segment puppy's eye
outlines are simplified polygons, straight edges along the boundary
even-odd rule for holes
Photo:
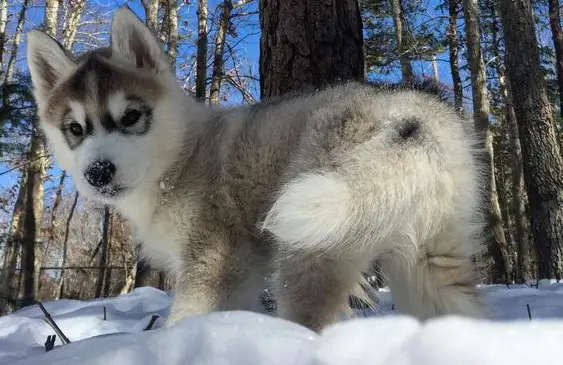
[[[142,114],[140,111],[136,110],[131,110],[127,112],[124,115],[121,120],[121,125],[124,127],[128,127],[133,125],[138,122]]]
[[[84,132],[83,129],[82,125],[76,122],[74,122],[69,125],[69,129],[71,133],[75,136],[79,137],[83,135]]]

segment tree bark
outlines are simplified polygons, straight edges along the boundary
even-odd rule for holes
[[[395,30],[395,36],[397,44],[397,52],[399,56],[402,77],[404,82],[410,82],[413,78],[413,72],[410,59],[408,43],[406,39],[408,35],[406,28],[406,24],[403,24],[405,19],[402,3],[402,0],[390,0],[390,2]]]
[[[512,264],[513,261],[513,251],[512,247],[516,247],[515,240],[511,230],[512,222],[509,205],[509,195],[505,180],[506,174],[505,166],[507,165],[505,160],[506,160],[502,153],[495,154],[495,179],[497,183],[498,198],[503,224],[505,239],[507,243],[508,258]],[[494,140],[493,146],[495,150],[501,152],[503,143],[508,139],[504,129]],[[510,282],[514,279],[514,269],[511,264],[512,271],[510,273]]]
[[[25,200],[25,211],[23,223],[22,266],[23,294],[21,305],[23,307],[34,303],[38,292],[39,273],[40,273],[37,253],[40,252],[40,244],[42,216],[44,203],[44,191],[43,184],[46,173],[46,157],[42,139],[38,131],[35,129],[32,136],[29,153],[29,162],[27,170],[27,182]]]
[[[65,181],[66,177],[66,173],[67,172],[63,171],[60,176],[55,195],[55,198],[51,210],[51,214],[50,223],[48,231],[49,236],[47,242],[44,246],[44,249],[42,255],[42,260],[54,242],[55,238],[56,218],[56,212],[60,204]],[[43,265],[43,259],[40,264]]]
[[[62,259],[60,265],[61,269],[57,292],[57,299],[64,298],[64,288],[65,270],[67,261],[68,251],[68,241],[70,229],[70,225],[76,208],[79,196],[79,192],[76,190],[73,202],[69,214],[67,218],[65,229],[65,233],[63,241]]]
[[[517,250],[517,265],[515,278],[517,282],[524,283],[531,278],[528,235],[526,222],[527,218],[526,213],[525,195],[521,148],[518,133],[518,129],[511,92],[510,83],[506,82],[505,70],[499,50],[500,50],[498,33],[499,28],[496,17],[491,26],[493,56],[495,59],[495,64],[502,100],[504,104],[504,129],[508,135],[508,140],[511,153],[510,165],[511,177],[512,204],[509,210],[513,217],[515,229],[514,235],[514,239]],[[496,15],[496,10],[492,1],[490,4],[492,14]]]
[[[261,98],[276,96],[292,91],[311,91],[340,81],[357,80],[364,80],[363,32],[359,6],[356,0],[307,0],[303,1],[275,0],[259,0],[261,33],[260,50],[260,78]]]
[[[457,34],[457,23],[458,11],[460,0],[449,0],[449,23],[447,36],[449,47],[449,60],[451,72],[454,91],[454,99],[455,107],[460,111],[463,107],[463,87],[460,75],[460,71],[458,55],[459,51],[459,42]]]
[[[44,204],[44,189],[43,184],[46,176],[46,172],[48,161],[42,136],[36,126],[33,127],[29,153],[29,163],[27,171],[27,181],[24,226],[24,241],[22,247],[22,264],[23,296],[21,305],[24,306],[31,304],[35,301],[38,294],[40,275],[41,230]],[[55,0],[46,0],[45,4],[44,27],[44,31],[53,37],[56,37],[56,27],[59,1]]]
[[[506,111],[505,111],[512,155],[511,161],[512,187],[513,198],[511,211],[514,217],[516,230],[515,237],[517,248],[517,273],[516,278],[519,282],[523,283],[532,278],[530,263],[529,241],[528,237],[526,205],[525,200],[526,194],[524,180],[521,146],[518,134],[518,126],[514,108],[512,92],[510,87],[510,83],[505,82],[506,88],[506,95],[505,99]]]
[[[230,17],[233,6],[231,0],[224,0],[221,6],[221,14],[219,26],[215,42],[214,60],[213,63],[212,79],[210,91],[210,102],[214,104],[218,104],[220,91],[223,75],[224,51],[225,41],[230,21]]]
[[[207,19],[208,15],[207,6],[207,0],[198,0],[198,11],[197,9],[198,24],[197,59],[196,72],[196,94],[195,96],[198,101],[204,101],[206,96],[206,85],[207,63]]]
[[[2,298],[0,298],[1,307],[0,308],[0,313],[5,314],[14,310],[16,306],[14,304],[17,299],[19,289],[15,282],[15,277],[18,258],[20,254],[23,240],[23,221],[25,213],[25,202],[27,183],[27,169],[24,168],[20,179],[18,193],[11,217],[11,223],[4,251],[4,261],[2,275]]]
[[[120,295],[123,295],[129,293],[134,286],[136,280],[137,266],[137,262],[135,262],[135,263],[131,268],[127,268],[127,266],[125,266],[125,277],[124,284],[121,289],[120,291]]]
[[[433,77],[436,82],[439,83],[440,80],[437,59],[436,55],[433,55],[431,60],[433,69]]]
[[[167,289],[167,276],[165,272],[161,270],[158,274],[158,288],[163,291],[166,291]]]
[[[10,56],[7,67],[5,80],[5,84],[11,83],[14,75],[15,65],[17,58],[18,51],[22,36],[26,13],[29,1],[30,0],[24,0],[22,7],[19,14],[17,23],[13,42]],[[0,57],[2,56],[0,52]]]
[[[98,278],[96,287],[95,298],[101,297],[104,287],[104,282],[107,275],[106,272],[108,270],[107,266],[108,262],[107,262],[109,239],[109,230],[110,212],[109,207],[106,206],[104,209],[104,215],[102,228],[101,251],[99,265]]]
[[[167,33],[168,41],[168,56],[170,60],[171,66],[175,73],[176,67],[177,50],[178,36],[178,15],[177,0],[168,0],[167,7],[167,21],[168,29]]]
[[[67,49],[72,49],[74,44],[76,35],[81,18],[84,11],[86,0],[74,0],[69,2],[69,13],[63,32],[62,36],[63,40],[63,46]]]
[[[365,77],[364,64],[362,21],[357,0],[307,0],[303,1],[287,0],[259,0],[261,33],[260,50],[260,89],[261,99],[279,96],[291,92],[310,91],[341,81],[363,81]],[[275,309],[274,299],[271,297],[263,303],[267,310]]]
[[[468,60],[470,68],[473,99],[473,108],[476,130],[484,136],[484,161],[487,165],[486,178],[487,193],[489,230],[491,234],[491,239],[488,246],[489,253],[493,260],[491,278],[497,282],[506,282],[510,276],[511,269],[509,255],[503,227],[494,171],[494,161],[493,136],[489,126],[489,105],[487,93],[485,74],[485,67],[482,57],[480,43],[480,36],[478,20],[478,9],[477,0],[463,0],[464,10]]]
[[[8,0],[1,0],[0,3],[0,74],[3,72],[4,68],[3,60],[5,43],[6,43],[6,29],[7,25],[8,5]]]
[[[149,264],[145,261],[139,258],[138,249],[137,250],[136,271],[134,285],[135,288],[146,286],[151,286],[150,279],[150,273],[151,269]]]
[[[124,268],[124,284],[120,290],[120,295],[126,294],[126,293],[130,292],[133,287],[136,280],[137,266],[137,260],[134,260],[134,264],[129,267],[127,257],[127,250],[126,250],[123,238],[120,240],[121,244],[121,250],[122,264]]]
[[[157,29],[157,21],[159,5],[159,0],[143,0],[142,2],[145,12],[146,20],[146,24],[152,29],[156,31]]]
[[[27,175],[27,168],[21,168],[22,173],[16,201],[12,215],[11,226],[5,248],[4,253],[4,262],[2,276],[2,296],[10,299],[11,302],[0,300],[0,313],[6,313],[16,308],[13,304],[17,296],[17,292],[14,286],[14,280],[18,257],[21,249],[23,216],[25,211],[24,207],[26,191]],[[5,85],[11,83],[13,79],[15,63],[23,29],[23,25],[28,4],[28,0],[24,0],[18,18],[15,35],[4,81]],[[0,72],[2,69],[2,60],[4,43],[6,20],[7,22],[7,3],[2,2],[0,10]],[[7,94],[2,96],[5,104],[9,101],[9,98]]]
[[[111,286],[111,278],[112,272],[111,265],[113,257],[112,256],[112,247],[113,228],[114,220],[113,215],[109,209],[109,207],[105,207],[107,208],[109,213],[108,224],[109,225],[107,235],[107,248],[106,250],[107,254],[105,268],[105,272],[103,290],[103,297],[109,297],[110,290]],[[105,217],[104,220],[105,223]]]
[[[560,21],[560,7],[559,0],[549,0],[549,18],[556,59],[556,65],[560,103],[560,116],[563,117],[563,32]]]
[[[530,220],[538,264],[538,279],[561,279],[563,272],[563,160],[555,128],[553,111],[548,99],[545,81],[541,70],[539,52],[532,7],[529,0],[498,0],[497,5],[501,17],[505,42],[507,74],[511,86],[522,151],[524,174],[530,209]]]

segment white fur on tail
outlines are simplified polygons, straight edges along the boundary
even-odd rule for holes
[[[352,195],[348,185],[335,173],[311,173],[303,175],[292,181],[283,188],[279,197],[273,205],[262,224],[262,228],[271,232],[282,242],[296,249],[318,249],[338,243],[349,233],[354,215]]]

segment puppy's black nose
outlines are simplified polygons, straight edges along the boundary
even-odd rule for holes
[[[90,164],[86,169],[84,175],[88,183],[94,187],[99,188],[108,185],[112,180],[116,172],[116,168],[114,164],[109,161],[105,160],[99,160]]]

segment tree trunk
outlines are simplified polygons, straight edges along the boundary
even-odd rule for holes
[[[365,77],[364,64],[362,23],[357,0],[307,0],[303,1],[271,0],[259,0],[261,33],[260,50],[260,89],[261,99],[275,97],[291,92],[308,91],[324,87],[339,81],[363,81]],[[266,295],[264,305],[269,311],[276,307],[273,297]]]
[[[14,310],[16,306],[14,304],[17,299],[19,290],[15,282],[15,276],[18,258],[20,254],[23,240],[23,221],[25,213],[25,202],[27,183],[27,169],[23,168],[20,180],[17,198],[13,210],[11,218],[11,223],[4,251],[4,261],[2,275],[2,298],[0,298],[1,307],[0,308],[0,313],[5,314]]]
[[[15,309],[14,302],[17,298],[18,292],[14,286],[14,282],[15,272],[23,238],[22,226],[25,209],[24,205],[25,201],[27,180],[27,169],[22,167],[22,173],[16,201],[12,215],[11,225],[4,253],[4,262],[2,276],[2,296],[9,299],[9,301],[0,299],[0,313],[6,313]],[[7,67],[6,76],[4,80],[5,85],[11,83],[13,79],[15,64],[24,24],[28,1],[29,0],[25,0],[19,14],[14,38],[10,56]],[[2,70],[2,62],[5,32],[5,28],[7,19],[7,2],[2,2],[0,10],[0,73]],[[5,104],[9,102],[9,96],[7,93],[3,95],[3,100]]]
[[[67,49],[72,49],[75,39],[79,23],[84,10],[86,1],[84,0],[75,0],[69,2],[69,13],[62,36],[63,40],[63,46]]]
[[[126,294],[126,293],[130,292],[133,287],[136,280],[137,264],[137,260],[134,261],[134,264],[129,267],[127,260],[127,250],[126,250],[123,238],[120,240],[121,244],[121,249],[120,249],[122,260],[122,264],[124,268],[124,284],[120,290],[120,295]]]
[[[432,57],[433,76],[434,79],[438,84],[440,80],[439,74],[439,70],[438,67],[437,58],[434,54]]]
[[[38,293],[40,274],[41,231],[44,202],[44,189],[43,185],[46,175],[48,161],[42,136],[36,126],[34,126],[30,145],[27,185],[26,192],[26,210],[24,222],[24,240],[22,248],[22,263],[23,291],[22,306],[28,305],[34,302]],[[59,1],[57,0],[46,0],[45,4],[44,27],[44,31],[53,37],[56,37],[56,29]]]
[[[549,0],[549,17],[553,40],[556,59],[556,66],[558,83],[559,87],[560,107],[560,114],[563,118],[563,31],[560,22],[560,9],[559,0]]]
[[[107,254],[105,268],[105,272],[103,290],[103,297],[109,297],[111,285],[111,280],[112,268],[111,270],[112,262],[112,249],[113,225],[114,221],[113,216],[108,206],[109,215],[109,219],[108,224],[109,224],[107,236]]]
[[[108,264],[107,260],[109,240],[109,230],[110,212],[109,207],[106,206],[104,209],[104,216],[102,230],[102,238],[101,251],[99,265],[98,277],[95,295],[96,299],[97,298],[101,297],[104,286],[104,280],[106,277],[107,266]]]
[[[27,169],[27,180],[25,206],[25,211],[23,223],[22,266],[23,292],[22,307],[33,304],[36,299],[38,288],[39,274],[39,266],[37,254],[40,250],[40,238],[43,208],[44,204],[43,198],[44,194],[43,184],[46,173],[47,158],[45,156],[45,151],[42,138],[40,137],[39,132],[35,129],[32,135],[29,154],[29,163]]]
[[[135,263],[131,268],[127,268],[126,264],[125,267],[125,277],[124,284],[121,289],[120,291],[120,295],[123,295],[129,293],[134,286],[134,285],[136,281],[137,263],[135,261]]]
[[[512,213],[514,217],[516,230],[515,235],[518,259],[517,264],[518,268],[516,278],[519,282],[523,283],[532,278],[530,263],[529,243],[527,225],[527,212],[525,201],[526,190],[525,190],[521,147],[518,132],[518,127],[514,107],[512,94],[510,84],[505,82],[506,88],[506,112],[507,127],[509,132],[511,151],[511,167],[513,200],[512,205]]]
[[[56,0],[46,0],[45,3],[44,27],[45,32],[54,37],[56,36],[56,32],[57,18],[59,6],[60,1]]]
[[[176,67],[177,50],[178,36],[178,15],[177,0],[168,0],[167,7],[167,15],[168,30],[167,34],[168,38],[168,56],[170,60],[171,66],[175,73]]]
[[[166,291],[167,289],[167,276],[165,272],[161,270],[158,274],[158,288],[163,291]]]
[[[159,5],[159,0],[143,0],[142,2],[145,12],[146,19],[146,23],[149,27],[155,31],[157,30],[157,21]]]
[[[150,279],[150,273],[151,269],[149,264],[144,260],[140,259],[137,248],[136,271],[134,285],[135,288],[146,286],[151,286]]]
[[[473,99],[473,108],[476,130],[484,135],[484,161],[487,165],[486,178],[487,193],[489,230],[492,236],[488,248],[493,261],[491,277],[496,282],[506,282],[510,276],[511,268],[503,226],[494,172],[494,161],[493,136],[489,126],[489,105],[486,86],[485,67],[481,54],[479,26],[478,21],[478,9],[477,0],[464,0],[463,4],[464,8],[466,37],[467,38],[468,60],[471,72],[471,79]]]
[[[509,202],[509,195],[505,178],[506,174],[505,165],[506,167],[505,159],[502,153],[495,154],[495,179],[498,184],[497,185],[498,198],[503,224],[505,239],[507,243],[508,258],[512,264],[513,261],[513,251],[512,247],[515,247],[515,241],[511,231],[512,221],[510,214]],[[494,139],[494,146],[495,151],[501,151],[503,142],[507,140],[507,133],[503,132]],[[514,277],[514,269],[511,264],[512,271],[510,273],[511,282]]]
[[[455,107],[460,110],[463,108],[463,87],[460,75],[459,58],[458,60],[459,44],[457,33],[457,26],[458,8],[461,0],[449,0],[449,23],[447,36],[449,47],[449,60],[451,72],[454,91],[454,97]]]
[[[390,0],[390,2],[395,30],[395,34],[397,45],[397,52],[399,56],[403,81],[408,82],[413,79],[413,72],[410,59],[410,55],[408,43],[406,39],[408,37],[408,33],[406,29],[406,24],[403,24],[405,19],[403,11],[402,0]]]
[[[497,3],[503,26],[506,52],[507,75],[511,86],[522,151],[525,184],[526,184],[530,210],[530,218],[534,243],[537,252],[538,274],[537,279],[561,279],[563,272],[563,160],[555,128],[553,111],[548,99],[544,77],[541,70],[539,52],[532,7],[529,0],[499,0]]]
[[[49,227],[48,232],[49,236],[43,250],[42,256],[41,265],[43,265],[45,256],[49,251],[54,242],[55,238],[56,220],[56,213],[61,201],[62,192],[64,187],[64,183],[66,178],[66,173],[67,172],[63,171],[60,176],[55,195],[55,198],[51,210],[51,214]]]
[[[223,75],[224,51],[225,41],[230,22],[230,17],[233,6],[231,0],[224,0],[221,6],[221,14],[219,26],[215,42],[214,60],[213,63],[212,79],[210,91],[210,102],[214,104],[218,104],[219,100],[220,91]]]
[[[525,282],[531,278],[530,267],[529,246],[526,219],[526,207],[524,199],[525,194],[520,141],[518,137],[518,130],[510,86],[506,81],[505,70],[500,54],[497,19],[495,18],[491,26],[493,55],[495,58],[495,63],[502,100],[505,106],[504,115],[504,128],[507,132],[511,155],[510,165],[511,175],[512,204],[510,210],[515,226],[514,239],[517,250],[517,258],[516,281],[521,283]],[[491,1],[491,13],[496,15],[496,11]]]
[[[4,68],[3,60],[5,43],[6,43],[6,29],[7,25],[8,5],[8,0],[1,0],[0,3],[0,74],[3,72]]]
[[[195,96],[198,101],[204,101],[206,96],[206,84],[207,62],[207,16],[208,18],[207,4],[207,0],[198,0],[198,11],[197,9],[198,24],[197,59],[196,74],[196,94]]]
[[[339,81],[356,80],[364,81],[364,63],[362,22],[357,0],[308,0],[299,2],[283,0],[259,0],[261,30],[260,53],[260,78],[261,98],[276,96],[292,91],[311,91]]]
[[[24,0],[22,7],[19,14],[17,23],[13,42],[10,56],[7,67],[6,73],[5,84],[11,83],[14,75],[15,65],[17,58],[18,51],[22,36],[26,13],[29,1],[30,0]],[[8,100],[5,97],[4,100]],[[2,56],[0,52],[0,57]]]
[[[61,264],[60,263],[61,269],[60,277],[59,279],[57,293],[57,299],[64,298],[64,289],[65,269],[67,260],[68,252],[68,241],[70,229],[70,225],[76,208],[80,192],[76,191],[71,209],[67,218],[65,229],[65,233],[63,243],[63,250]]]

